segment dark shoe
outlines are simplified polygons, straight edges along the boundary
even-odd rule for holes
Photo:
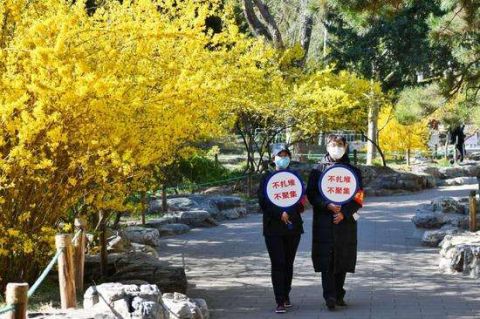
[[[330,299],[326,300],[326,305],[328,309],[328,310],[332,311],[336,309],[335,308],[336,300],[334,299]]]
[[[336,300],[336,304],[337,306],[346,307],[347,305],[344,300],[345,299],[338,299],[340,300]]]
[[[278,305],[277,306],[277,307],[275,311],[277,313],[286,313],[286,309],[284,305],[280,304]]]
[[[285,308],[291,308],[293,306],[290,301],[291,300],[287,299],[284,304]]]

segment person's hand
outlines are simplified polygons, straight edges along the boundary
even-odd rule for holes
[[[341,212],[334,214],[334,216],[333,223],[335,224],[339,224],[344,218],[344,214]]]
[[[327,205],[327,208],[335,214],[336,214],[340,213],[341,209],[341,206],[340,205],[336,205],[336,204],[331,203]]]
[[[281,216],[281,219],[285,224],[289,224],[290,223],[289,216],[286,212],[283,212]]]

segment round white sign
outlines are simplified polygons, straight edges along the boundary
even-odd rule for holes
[[[359,186],[358,178],[354,171],[349,167],[340,164],[336,164],[324,171],[320,179],[319,184],[320,192],[324,198],[336,204],[342,204],[351,200],[355,195]]]
[[[267,182],[265,191],[266,195],[270,202],[279,207],[286,208],[290,207],[296,204],[301,198],[303,194],[303,184],[300,178],[295,174],[289,171],[278,171],[271,175]]]

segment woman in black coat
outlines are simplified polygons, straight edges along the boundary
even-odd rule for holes
[[[327,142],[327,154],[324,159],[310,174],[307,189],[307,197],[313,208],[312,256],[313,265],[316,272],[322,272],[323,295],[329,310],[334,310],[336,306],[346,306],[344,299],[345,294],[344,285],[346,273],[355,271],[357,252],[357,211],[363,206],[363,192],[360,171],[349,163],[346,140],[343,136],[335,135],[329,135]],[[338,163],[350,167],[358,176],[360,187],[353,199],[342,205],[336,205],[326,200],[321,194],[319,188],[319,181],[324,170]]]
[[[258,191],[258,196],[259,204],[263,213],[263,233],[271,262],[271,277],[277,306],[275,310],[276,313],[285,313],[287,308],[291,307],[289,293],[290,295],[293,272],[293,266],[296,253],[303,230],[303,221],[300,214],[304,209],[302,200],[290,208],[283,208],[276,206],[265,196],[264,191],[272,172],[268,172],[262,177]],[[288,149],[280,149],[275,155],[275,166],[276,170],[287,169],[289,165],[291,154]]]

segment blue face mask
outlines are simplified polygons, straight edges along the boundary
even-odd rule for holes
[[[290,162],[290,158],[287,156],[285,157],[275,156],[275,160],[274,161],[277,168],[281,169],[285,169],[289,166]]]

